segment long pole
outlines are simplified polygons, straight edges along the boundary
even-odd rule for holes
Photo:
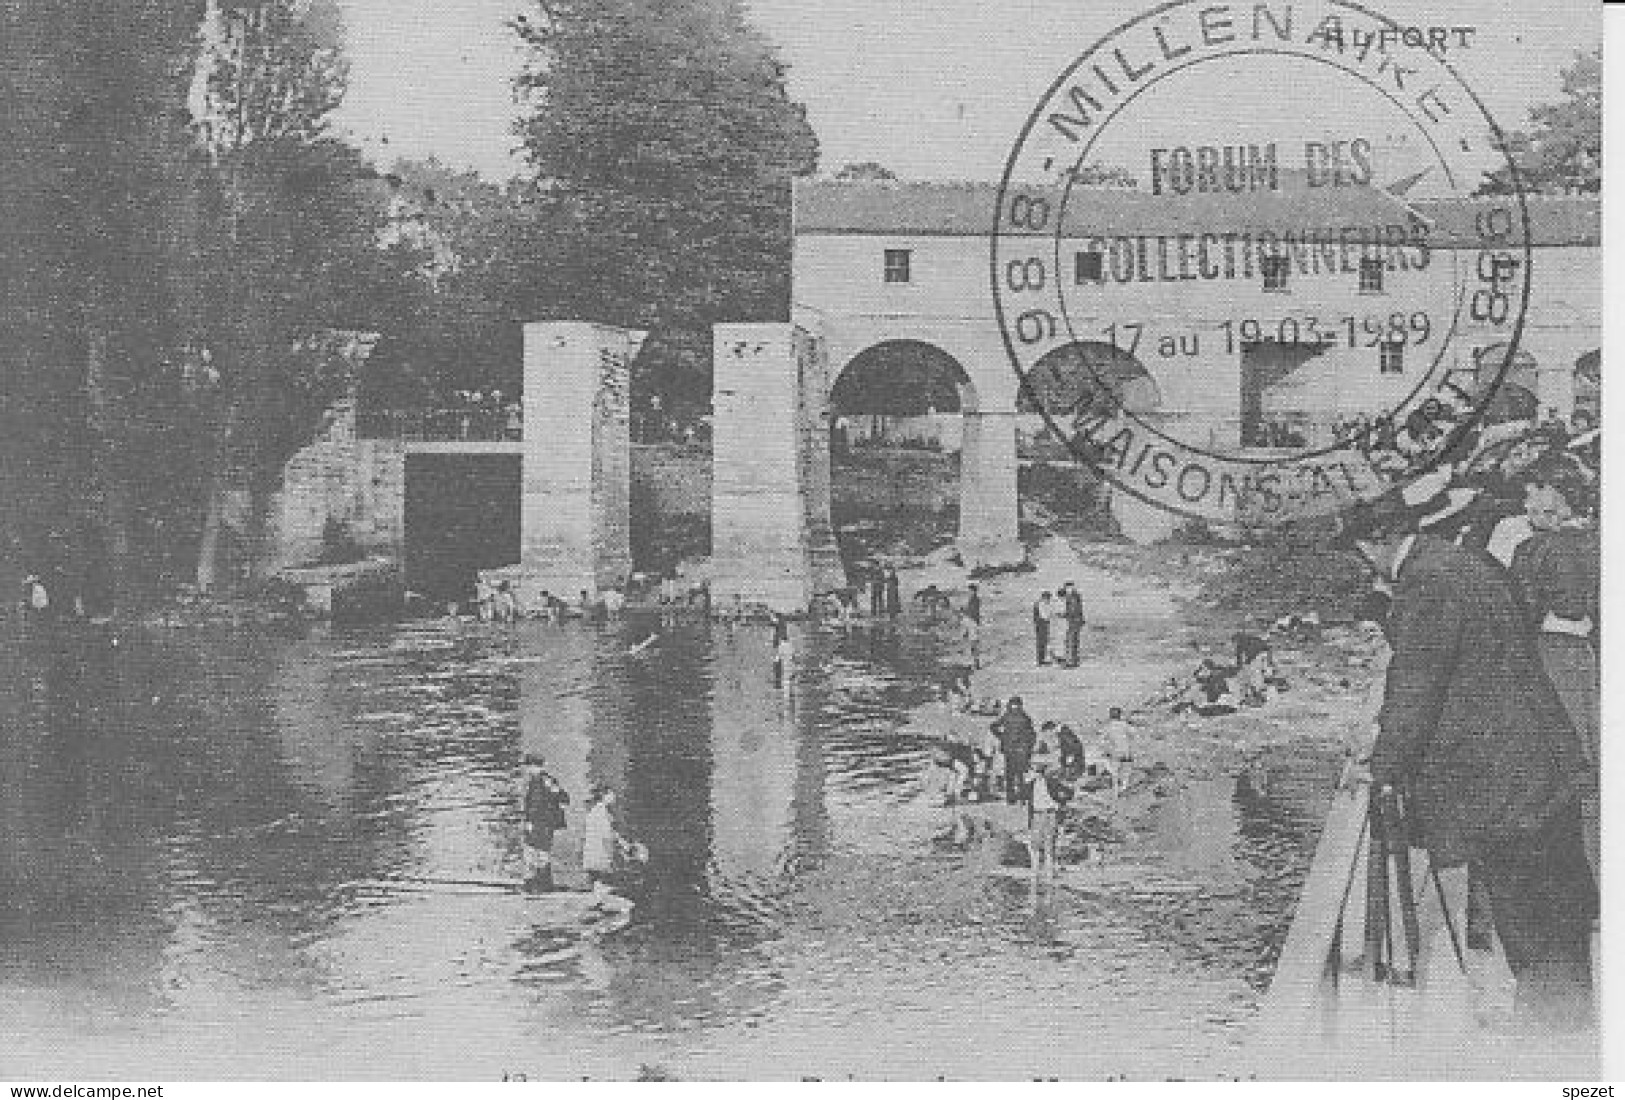
[[[1405,834],[1404,822],[1400,813],[1397,795],[1391,787],[1384,787],[1380,793],[1386,845],[1394,862],[1395,887],[1397,892],[1402,925],[1406,940],[1409,967],[1407,971],[1395,973],[1395,979],[1410,985],[1416,980],[1420,950],[1420,933],[1418,911],[1409,857],[1409,839]]]
[[[1366,966],[1368,977],[1375,982],[1386,981],[1389,955],[1384,951],[1388,941],[1389,917],[1386,840],[1381,817],[1380,799],[1372,797],[1368,811],[1370,819],[1368,852],[1365,939]]]

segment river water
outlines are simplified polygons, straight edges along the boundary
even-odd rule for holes
[[[791,690],[772,687],[766,628],[675,624],[642,656],[628,650],[660,625],[637,619],[608,627],[530,623],[514,629],[427,624],[292,639],[217,630],[84,638],[59,648],[12,646],[3,654],[0,700],[0,1077],[243,1078],[753,1077],[970,1078],[1212,1077],[1245,1070],[1242,1046],[1285,930],[1330,790],[1324,758],[1282,755],[1238,780],[1194,780],[1161,808],[1149,829],[1159,890],[1061,888],[1035,899],[1021,873],[988,873],[932,841],[942,819],[921,790],[926,743],[907,713],[922,703],[952,643],[928,630],[799,634]],[[517,765],[536,749],[579,802],[591,782],[619,790],[626,829],[650,848],[648,893],[629,929],[595,940],[546,922],[537,903],[500,890],[419,880],[508,880],[519,876]]]

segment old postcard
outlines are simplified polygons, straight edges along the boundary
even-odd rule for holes
[[[1602,7],[1577,0],[875,0],[811,4],[772,0],[14,0],[0,12],[0,584],[0,1080],[26,1083],[212,1081],[1596,1079],[1603,1071],[1600,799]]]

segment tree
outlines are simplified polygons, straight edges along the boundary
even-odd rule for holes
[[[419,250],[425,259],[411,285],[395,298],[399,311],[378,322],[384,339],[369,360],[363,402],[380,408],[406,406],[441,399],[455,390],[494,388],[517,394],[521,384],[522,322],[534,317],[539,304],[532,293],[548,268],[550,234],[538,222],[540,207],[529,199],[534,188],[521,184],[497,185],[470,171],[456,171],[431,157],[425,161],[399,160],[386,177],[391,196],[386,238]]]
[[[343,358],[330,355],[332,330],[368,328],[377,299],[387,298],[392,283],[422,261],[408,249],[380,249],[385,196],[375,174],[355,149],[329,135],[329,117],[343,99],[348,69],[342,55],[342,23],[334,0],[216,0],[205,67],[207,92],[204,128],[214,173],[212,276],[217,287],[208,326],[217,382],[210,403],[207,495],[196,567],[197,585],[207,591],[223,576],[222,541],[230,499],[246,494],[250,503],[245,558],[256,565],[265,501],[288,457],[310,439],[323,409],[351,383]]]
[[[1562,101],[1530,108],[1530,130],[1509,132],[1497,149],[1513,161],[1517,169],[1516,186],[1510,169],[1504,165],[1487,174],[1477,193],[1487,195],[1513,193],[1520,185],[1525,192],[1556,194],[1599,194],[1601,187],[1602,102],[1602,56],[1600,47],[1591,52],[1577,54],[1572,64],[1561,71]]]
[[[888,182],[898,180],[898,175],[877,161],[865,161],[845,164],[834,176],[835,180],[844,182],[863,181]]]
[[[91,604],[119,601],[142,572],[141,560],[152,545],[152,525],[143,522],[165,498],[150,465],[170,452],[172,362],[193,297],[185,274],[195,257],[191,232],[196,161],[185,108],[201,4],[185,0],[137,0],[108,7],[55,0],[23,0],[5,7],[0,33],[4,77],[3,143],[9,162],[0,203],[7,221],[3,249],[6,363],[0,396],[5,408],[6,519],[18,522],[12,545],[33,565],[65,568]]]
[[[576,316],[652,330],[651,340],[634,368],[633,391],[704,406],[710,391],[710,327],[717,322],[789,319],[790,181],[816,168],[817,144],[802,107],[787,96],[784,67],[770,43],[747,23],[740,0],[539,0],[535,14],[513,22],[529,54],[516,88],[529,113],[517,124],[526,158],[536,174],[537,199],[559,230],[549,272],[540,272],[534,295],[555,316]]]

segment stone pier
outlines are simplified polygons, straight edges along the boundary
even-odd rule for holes
[[[961,453],[961,506],[958,547],[966,569],[1018,565],[1026,558],[1018,536],[1019,511],[1017,485],[1016,412],[983,412],[967,410],[963,416],[963,443]]]
[[[630,471],[628,386],[629,366],[641,347],[646,333],[586,322],[539,322],[524,326],[524,414],[520,568],[515,572],[522,607],[536,607],[542,591],[573,602],[583,590],[595,596],[602,588],[623,586],[631,571],[629,496]]]
[[[791,333],[801,395],[798,428],[808,563],[813,594],[825,593],[845,587],[847,582],[832,519],[831,421],[829,395],[832,384],[826,341],[796,325]]]
[[[785,323],[717,325],[714,336],[713,598],[729,605],[736,594],[746,602],[790,613],[805,610],[814,595],[845,585],[830,521],[827,390],[827,368],[820,344],[811,334]]]

